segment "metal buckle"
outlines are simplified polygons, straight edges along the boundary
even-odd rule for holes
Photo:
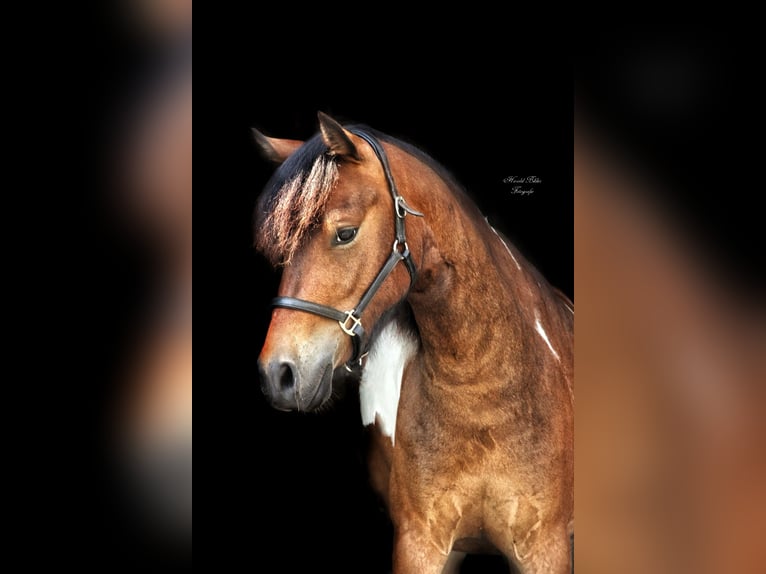
[[[393,244],[392,251],[400,256],[401,259],[405,259],[409,254],[409,249],[408,245],[405,240],[403,244],[404,248],[404,251],[400,251],[399,248],[400,243],[398,239],[396,239]]]
[[[360,358],[354,363],[355,367],[357,364],[361,369],[363,366],[363,362],[365,358],[369,355],[369,351],[364,353],[360,356]],[[345,369],[350,373],[354,372],[352,368],[351,367],[350,368],[348,363],[344,364]]]
[[[398,218],[403,219],[408,213],[418,217],[424,217],[424,214],[408,206],[404,198],[400,195],[396,195],[395,200],[395,208],[396,214]]]
[[[401,195],[397,195],[395,199],[395,208],[397,217],[403,219],[407,214],[407,210],[405,206],[406,205],[404,199]],[[401,207],[401,212],[400,210]]]
[[[361,319],[354,316],[355,309],[346,312],[346,316],[345,320],[338,322],[342,330],[348,335],[353,337],[358,335],[353,331],[357,326],[361,326]],[[352,327],[346,327],[350,319],[352,322]]]

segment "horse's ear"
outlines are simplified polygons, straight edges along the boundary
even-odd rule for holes
[[[256,129],[252,128],[252,133],[255,141],[265,158],[275,163],[282,163],[297,149],[305,142],[296,140],[272,138],[266,136]]]
[[[361,160],[357,150],[351,138],[351,134],[347,131],[335,120],[326,114],[320,111],[318,114],[320,128],[323,140],[329,149],[331,154],[357,161]]]

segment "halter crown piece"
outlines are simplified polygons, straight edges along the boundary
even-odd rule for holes
[[[272,300],[272,307],[297,310],[321,316],[338,322],[341,329],[352,338],[353,350],[351,359],[344,366],[349,372],[355,367],[361,367],[363,359],[366,355],[365,332],[361,322],[362,314],[386,279],[392,272],[399,262],[404,262],[410,275],[410,288],[417,278],[417,271],[406,240],[405,218],[408,213],[423,218],[423,214],[409,207],[403,197],[399,194],[391,172],[386,153],[379,141],[371,134],[359,128],[352,128],[348,131],[365,140],[371,147],[381,163],[394,204],[395,239],[390,256],[355,308],[345,312],[328,306],[291,297],[278,297]]]

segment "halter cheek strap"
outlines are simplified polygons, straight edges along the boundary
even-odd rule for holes
[[[408,213],[421,218],[423,214],[409,207],[399,193],[392,175],[385,150],[373,135],[359,128],[351,128],[351,132],[365,140],[372,148],[381,163],[394,204],[395,240],[389,257],[354,309],[345,312],[325,305],[291,297],[277,297],[272,302],[272,307],[296,310],[313,314],[337,321],[341,329],[352,338],[353,350],[351,359],[345,365],[350,372],[354,366],[360,366],[365,355],[365,331],[361,323],[362,314],[387,278],[393,271],[399,262],[404,262],[410,276],[410,288],[417,279],[417,271],[407,243],[405,223],[405,218]]]

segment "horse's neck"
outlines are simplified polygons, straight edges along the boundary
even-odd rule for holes
[[[431,286],[420,292],[413,292],[410,299],[425,351],[439,356],[442,363],[449,370],[453,370],[456,364],[460,364],[463,371],[469,365],[476,369],[476,374],[508,360],[509,344],[520,339],[522,335],[520,324],[521,315],[508,294],[508,288],[503,283],[497,269],[484,257],[459,261],[450,258],[449,252],[445,251],[443,260]]]
[[[426,360],[433,359],[429,368],[453,372],[459,371],[467,377],[475,377],[494,370],[498,364],[508,364],[509,354],[522,352],[522,345],[517,344],[527,333],[521,326],[521,311],[511,296],[508,273],[517,272],[516,281],[527,282],[530,276],[520,267],[509,269],[499,268],[493,250],[492,241],[504,246],[488,225],[466,202],[457,198],[444,181],[429,170],[426,176],[418,178],[415,183],[406,178],[402,192],[413,205],[426,214],[420,239],[420,278],[409,298],[418,327]],[[508,258],[508,268],[515,261]]]

